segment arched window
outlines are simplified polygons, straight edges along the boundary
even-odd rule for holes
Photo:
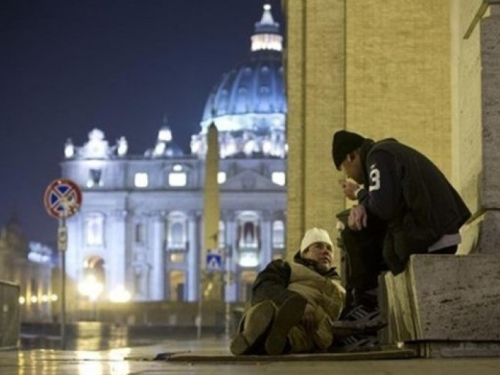
[[[183,227],[182,223],[176,222],[171,225],[171,237],[172,247],[177,248],[182,246],[183,244],[183,240],[184,236]]]
[[[273,248],[283,248],[285,243],[284,226],[284,225],[283,221],[279,220],[273,222],[272,229],[272,240]]]
[[[255,222],[247,221],[241,224],[240,229],[240,248],[257,248],[258,246],[259,236],[260,238],[258,227]]]
[[[85,221],[85,241],[87,246],[103,246],[104,242],[104,215],[100,213],[91,213],[86,216]]]
[[[181,212],[174,212],[169,215],[167,222],[168,222],[167,241],[168,246],[167,246],[169,250],[187,250],[187,218],[185,214]]]

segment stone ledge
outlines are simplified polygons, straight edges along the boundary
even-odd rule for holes
[[[487,341],[500,342],[500,256],[489,254],[474,254],[465,256],[445,255],[413,255],[405,272],[394,277],[390,272],[383,276],[381,282],[381,308],[387,314],[389,325],[382,337],[384,342],[439,341],[451,341],[462,342]]]

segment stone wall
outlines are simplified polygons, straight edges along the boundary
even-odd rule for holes
[[[452,161],[450,43],[450,9],[448,1],[422,0],[353,1],[337,0],[290,0],[285,2],[287,25],[286,73],[288,104],[287,140],[289,147],[288,172],[288,222],[287,247],[289,254],[294,252],[304,231],[311,226],[323,226],[335,237],[335,214],[347,206],[337,182],[342,175],[335,170],[331,158],[331,138],[336,130],[346,128],[374,138],[395,137],[427,154],[447,175],[451,177]]]
[[[368,0],[366,1],[347,1],[347,34],[346,94],[347,128],[377,139],[393,137],[419,150],[432,159],[447,176],[451,176],[451,118],[449,57],[450,49],[449,2],[445,1],[427,0],[388,0],[384,1]]]
[[[295,252],[306,229],[315,226],[324,227],[333,237],[335,224],[335,213],[344,206],[344,199],[337,186],[339,175],[335,172],[331,157],[331,139],[334,131],[343,128],[345,122],[344,85],[344,0],[293,0],[286,2],[285,10],[287,21],[286,83],[288,102],[287,140],[289,148],[288,173],[287,249],[289,256]]]

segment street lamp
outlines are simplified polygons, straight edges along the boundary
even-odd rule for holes
[[[116,288],[115,288],[110,295],[110,298],[111,302],[120,303],[124,303],[129,302],[131,298],[131,294],[124,287],[120,286]]]
[[[98,281],[94,275],[87,275],[83,281],[79,284],[78,289],[81,295],[88,297],[89,301],[93,303],[95,318],[97,321],[97,307],[96,302],[102,292],[104,288],[103,284]]]
[[[99,296],[102,292],[104,288],[103,284],[97,281],[96,277],[93,275],[88,275],[79,285],[78,289],[81,294],[88,297],[90,301],[95,302]]]

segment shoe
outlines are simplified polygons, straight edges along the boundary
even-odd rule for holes
[[[265,349],[267,354],[272,355],[276,355],[283,354],[287,343],[287,337],[291,328],[300,323],[307,303],[307,300],[303,297],[297,294],[295,294],[286,299],[277,310],[276,314],[265,343]]]
[[[349,329],[366,331],[367,330],[373,331],[377,331],[386,326],[388,324],[385,320],[381,315],[378,308],[373,308],[369,309],[362,305],[358,305],[353,308],[345,313],[340,319],[340,320],[333,323],[333,328],[342,328]]]
[[[376,350],[380,348],[379,342],[376,336],[372,335],[352,335],[341,340],[339,345],[334,351],[341,352],[348,352],[367,351]]]
[[[233,339],[230,346],[230,350],[232,354],[237,355],[253,354],[256,349],[257,344],[261,341],[265,334],[269,329],[274,318],[276,309],[275,305],[270,301],[265,301],[256,305],[252,308],[244,315],[243,328]]]

